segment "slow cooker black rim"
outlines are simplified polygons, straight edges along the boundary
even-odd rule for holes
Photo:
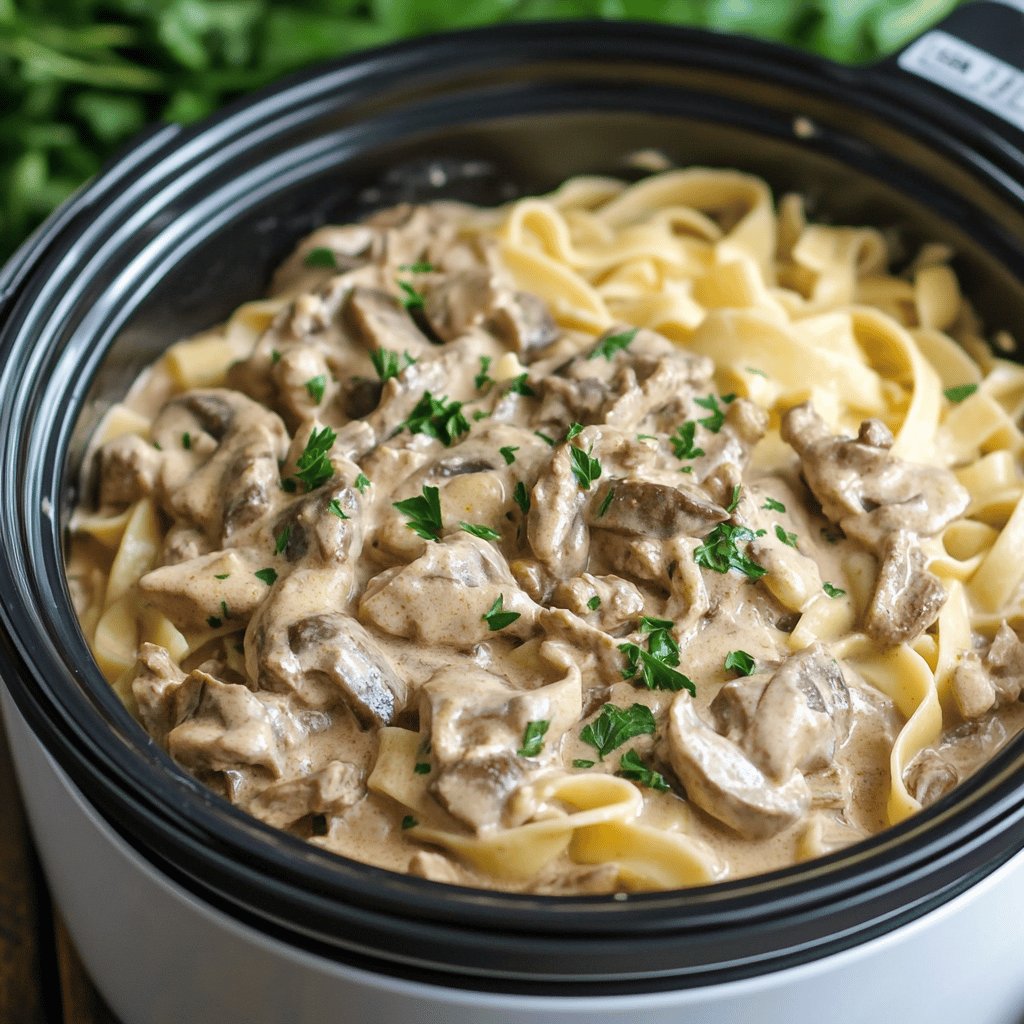
[[[193,819],[187,824],[166,815],[172,793],[160,758],[141,750],[153,771],[157,798],[143,807],[138,793],[88,759],[78,742],[110,766],[109,725],[93,712],[74,722],[62,714],[51,691],[48,708],[38,691],[18,683],[40,673],[29,664],[22,634],[5,599],[2,666],[19,706],[60,763],[144,854],[154,858],[177,842],[195,880],[210,868],[208,840],[215,837],[218,847],[241,849],[257,863],[283,873],[287,882],[253,873],[248,885],[267,888],[256,910],[266,920],[298,906],[326,930],[340,922],[332,897],[347,897],[346,921],[356,906],[365,911],[365,887],[375,889],[375,916],[387,932],[402,925],[401,910],[428,913],[441,930],[470,929],[481,948],[488,920],[500,913],[503,926],[530,944],[524,959],[536,960],[556,907],[560,924],[555,943],[563,951],[572,935],[574,956],[619,933],[627,919],[631,936],[660,936],[686,929],[721,927],[727,918],[782,917],[791,909],[832,912],[841,894],[851,899],[917,868],[934,853],[930,823],[951,824],[940,845],[946,852],[959,848],[959,862],[947,866],[945,883],[877,920],[903,921],[946,899],[990,870],[1022,844],[1022,798],[1010,777],[1011,750],[971,781],[955,801],[947,801],[884,836],[811,865],[702,890],[631,897],[626,906],[601,898],[518,897],[438,886],[334,858],[244,818],[193,783]],[[330,94],[332,75],[357,81],[404,57],[418,63],[444,56],[449,67],[465,54],[471,60],[496,47],[547,53],[556,39],[563,57],[569,46],[592,58],[595,49],[620,53],[626,45],[666,56],[747,74],[751,66],[797,86],[815,84],[842,93],[858,73],[765,44],[661,27],[578,23],[545,27],[551,34],[536,40],[521,26],[421,40],[296,76],[198,127],[179,132],[166,131],[134,148],[38,233],[0,276],[0,298],[23,289],[34,263],[48,262],[74,242],[74,234],[106,192],[158,169],[169,154],[216,145],[217,130],[241,132],[279,106],[285,113],[296,92],[319,83],[321,96]],[[1006,147],[985,125],[971,125],[977,148],[960,155],[992,177],[1005,173]],[[806,950],[731,969],[754,974],[769,960],[773,969],[808,957]],[[238,878],[225,861],[222,898],[238,906]],[[884,89],[864,90],[864,106],[885,110],[889,102]],[[949,121],[957,148],[962,148],[962,113],[954,108]],[[8,542],[20,532],[5,507],[1,526]],[[860,867],[895,853],[876,870],[873,883]],[[307,884],[316,881],[330,892],[326,900],[313,897]],[[91,696],[109,713],[109,691]],[[961,808],[973,801],[975,811],[968,821]],[[939,133],[941,122],[926,125],[926,135]],[[1002,826],[985,831],[981,822],[997,822]],[[128,736],[129,746],[138,747],[139,736]],[[862,929],[846,945],[866,937]],[[731,914],[719,905],[731,900]],[[926,91],[920,101],[936,102]],[[827,893],[816,889],[826,879]],[[390,75],[406,73],[391,66]],[[1007,189],[1005,177],[995,187]]]

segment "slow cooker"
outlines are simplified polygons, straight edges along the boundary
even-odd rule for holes
[[[956,248],[956,269],[990,330],[1024,331],[1024,4],[973,3],[881,65],[856,70],[755,41],[644,24],[580,23],[512,26],[422,39],[300,73],[194,127],[163,126],[142,137],[45,223],[0,274],[0,669],[4,715],[34,835],[56,902],[99,990],[125,1024],[243,1024],[576,1022],[856,1022],[888,1020],[1017,1024],[1024,1018],[1024,974],[1018,961],[1024,908],[1024,742],[1015,742],[956,792],[899,826],[837,854],[770,874],[691,890],[597,898],[515,895],[445,886],[342,859],[264,826],[234,809],[178,769],[129,716],[94,666],[71,606],[63,571],[63,539],[86,441],[106,409],[169,342],[216,322],[260,290],[295,240],[324,221],[345,222],[394,201],[452,197],[489,205],[584,172],[620,172],[627,153],[656,147],[674,163],[740,167],[807,196],[815,217],[894,228],[908,243],[935,238]]]

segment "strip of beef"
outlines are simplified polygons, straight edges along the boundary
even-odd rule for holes
[[[595,502],[587,506],[586,519],[588,525],[621,534],[667,539],[680,535],[702,536],[717,524],[730,518],[725,509],[709,500],[700,489],[673,481],[668,483],[647,479],[613,479],[597,491]]]
[[[355,764],[336,760],[328,762],[323,768],[308,775],[272,784],[245,804],[245,810],[272,826],[279,828],[287,828],[312,815],[334,816],[358,802],[366,793],[364,774]]]
[[[155,487],[162,459],[161,453],[136,434],[128,434],[109,441],[99,449],[99,507],[122,508],[151,493]]]
[[[982,657],[975,651],[965,652],[955,670],[952,682],[952,691],[961,715],[966,719],[976,719],[993,708],[1019,701],[1024,687],[1024,644],[1014,630],[1004,621]]]
[[[584,572],[582,575],[559,583],[552,595],[551,604],[568,610],[606,631],[618,628],[628,621],[635,620],[643,611],[644,599],[636,585],[629,581],[613,575],[599,576]]]

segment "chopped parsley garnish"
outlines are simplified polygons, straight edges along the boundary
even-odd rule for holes
[[[586,759],[574,759],[572,762],[572,767],[580,769],[588,769],[593,767],[596,762]]]
[[[633,643],[620,644],[619,649],[627,657],[627,667],[622,673],[624,679],[634,679],[639,673],[647,689],[661,689],[675,692],[685,688],[695,696],[696,688],[692,680],[675,669],[679,662],[679,647],[670,631],[672,624],[670,620],[655,619],[645,616],[640,619],[640,633],[648,635],[648,650]]]
[[[746,556],[739,548],[739,544],[753,539],[755,535],[749,528],[721,522],[706,536],[703,543],[695,549],[694,556],[698,565],[723,574],[733,568],[754,580],[760,579],[766,572],[765,568]]]
[[[162,451],[163,450],[161,444],[157,441],[153,441],[153,445],[154,449],[158,451]]]
[[[476,537],[487,540],[492,541],[501,539],[501,534],[497,531],[485,525],[479,524],[472,524],[464,521],[459,523],[462,530]]]
[[[474,385],[479,390],[483,390],[493,384],[494,380],[490,377],[488,372],[492,362],[492,357],[483,354],[480,358],[480,371],[474,378]]]
[[[503,611],[503,594],[499,594],[488,611],[482,617],[491,631],[497,631],[509,626],[520,617],[522,613]]]
[[[517,755],[523,757],[536,757],[542,749],[545,735],[549,728],[550,723],[546,720],[533,720],[528,723],[524,731],[522,747],[517,750]]]
[[[282,357],[280,351],[276,348],[271,350],[270,357],[272,365],[279,363]]]
[[[325,426],[318,432],[315,427],[311,432],[304,450],[298,459],[296,476],[302,481],[307,492],[315,490],[328,482],[334,476],[334,468],[327,456],[332,447],[337,436],[333,429]]]
[[[587,606],[591,611],[595,611],[601,606],[601,597],[595,594],[587,602]]]
[[[554,446],[556,442],[555,442],[553,438],[546,434],[538,430],[534,430],[534,434],[550,446]]]
[[[278,579],[278,574],[275,569],[271,567],[267,567],[257,571],[253,574],[268,586],[272,586]]]
[[[406,428],[413,434],[421,433],[439,440],[446,446],[450,446],[458,436],[469,431],[470,426],[462,412],[462,402],[448,402],[447,397],[436,398],[427,390],[399,429]]]
[[[564,440],[568,442],[572,440],[581,433],[583,429],[583,425],[577,422],[573,422],[570,426],[565,436]]]
[[[651,710],[645,705],[636,702],[629,709],[622,709],[608,702],[602,707],[599,717],[584,727],[580,734],[582,740],[596,749],[601,759],[630,739],[640,735],[653,735],[656,728],[655,718]]]
[[[614,488],[609,488],[597,511],[597,518],[603,518],[614,498]]]
[[[504,394],[510,394],[514,393],[528,397],[535,397],[536,393],[532,387],[527,383],[529,373],[525,372],[513,378],[513,379],[506,384]]]
[[[367,487],[371,486],[371,482],[361,471],[357,476],[354,482],[354,486],[358,489],[360,493],[364,493]]]
[[[192,444],[191,436],[189,432],[184,432],[182,435],[182,447],[186,450],[191,450]]]
[[[316,247],[307,252],[304,258],[304,264],[308,267],[314,268],[335,269],[338,267],[335,253],[332,249],[325,247]]]
[[[222,627],[222,622],[220,618],[215,616],[210,615],[206,620],[208,625],[213,629],[218,629]]]
[[[662,774],[648,767],[634,750],[630,750],[620,758],[620,766],[616,774],[622,777],[638,783],[643,786],[659,791],[668,791],[670,788]]]
[[[835,599],[840,598],[846,595],[846,590],[836,587],[828,582],[823,583],[823,591],[831,598]]]
[[[571,469],[578,482],[581,489],[585,491],[589,489],[591,484],[602,475],[602,469],[598,460],[592,457],[590,453],[576,447],[570,447],[570,454]]]
[[[975,393],[978,389],[978,385],[974,383],[968,383],[966,384],[952,386],[944,390],[945,397],[951,402],[955,404],[960,403]]]
[[[588,360],[592,360],[602,356],[610,363],[616,352],[627,349],[639,331],[636,327],[622,332],[599,339],[594,348],[588,356]]]
[[[749,366],[745,368],[748,373],[759,376],[763,378],[768,378],[768,374],[764,370],[757,368]]]
[[[474,422],[478,422],[490,417],[491,413],[481,409],[477,409],[472,414],[472,418]]]
[[[653,440],[658,441],[658,437],[655,435],[643,433],[635,435],[638,441]]]
[[[390,379],[398,376],[403,368],[400,364],[400,357],[397,351],[381,348],[369,352],[369,356],[381,383],[385,383]],[[412,358],[406,354],[406,366],[411,365]]]
[[[695,434],[697,424],[693,421],[686,421],[676,430],[674,434],[669,436],[669,441],[675,456],[680,460],[697,458],[705,454],[704,449],[694,445]]]
[[[674,624],[672,620],[662,619],[646,616],[640,617],[640,633],[647,634],[660,630],[671,630]]]
[[[439,492],[437,487],[423,485],[421,496],[416,496],[397,502],[392,503],[394,508],[408,518],[407,527],[424,539],[439,541],[442,525]]]
[[[415,817],[411,815],[407,815],[402,818],[401,827],[403,830],[407,830],[416,827],[419,823]]]
[[[531,504],[529,494],[523,481],[519,481],[516,485],[513,491],[513,498],[516,503],[524,515],[528,514]]]
[[[400,298],[403,306],[409,311],[424,307],[424,297],[409,283],[398,279],[397,283],[403,294]]]
[[[429,762],[418,762],[414,764],[414,772],[421,775],[425,774],[429,774],[431,770],[431,766]]]
[[[710,415],[697,421],[701,425],[713,433],[718,433],[725,422],[725,412],[720,408],[717,397],[712,394],[702,398],[698,397],[694,399],[696,404],[709,411]],[[721,401],[728,403],[734,399],[735,395],[723,395]]]
[[[344,511],[339,500],[335,498],[330,500],[328,504],[328,511],[337,518],[342,520],[346,520],[350,518]]]
[[[783,543],[793,548],[797,548],[797,537],[795,533],[786,531],[781,525],[776,524],[774,528],[774,532],[777,538]]]
[[[283,553],[287,547],[289,542],[292,528],[291,524],[287,524],[275,537],[275,547],[274,551],[275,555],[279,555]]]
[[[215,578],[219,580],[223,580],[229,578],[231,574],[229,573],[225,573],[221,574],[215,574]]]
[[[728,671],[735,671],[743,676],[749,676],[753,674],[755,670],[755,662],[752,656],[747,652],[740,650],[728,652],[724,660],[724,668]]]
[[[326,388],[327,378],[325,374],[319,374],[306,381],[305,386],[308,393],[315,403],[319,404],[322,402]]]
[[[428,273],[432,272],[436,269],[433,264],[428,261],[422,260],[409,264],[400,264],[398,269],[404,271],[412,273]]]
[[[227,619],[231,617],[231,614],[225,600],[222,599],[220,603],[221,612],[224,619]]]
[[[499,450],[507,466],[515,463],[515,452],[519,451],[519,446],[502,446]]]
[[[764,510],[774,511],[783,513],[786,512],[786,508],[784,504],[771,497],[767,497],[764,503],[760,508]]]
[[[730,513],[734,513],[740,501],[741,491],[741,486],[738,484],[734,486],[730,503],[726,507],[726,511]]]

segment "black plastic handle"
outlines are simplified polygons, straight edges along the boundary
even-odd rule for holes
[[[943,95],[945,99],[980,121],[1018,150],[1024,150],[1024,0],[983,0],[959,7],[938,25],[927,31],[886,62],[885,69],[907,87],[922,85]]]

